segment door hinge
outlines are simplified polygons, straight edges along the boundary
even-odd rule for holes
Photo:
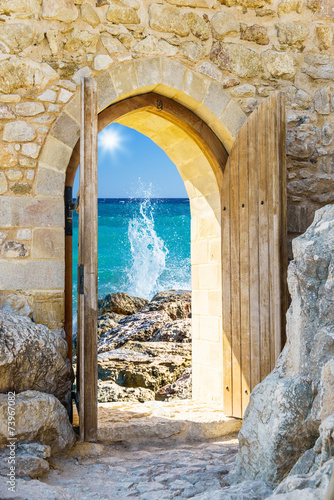
[[[79,205],[79,201],[80,197],[78,195],[78,198],[73,203],[73,198],[72,187],[70,186],[65,186],[65,192],[64,196],[65,206],[65,235],[68,236],[72,236],[73,234],[73,210],[77,210],[77,209]]]
[[[162,109],[163,111],[163,100],[161,99],[157,99],[157,109],[161,111]]]
[[[85,265],[81,264],[79,265],[78,266],[78,282],[77,280],[78,286],[78,294],[84,294],[84,266]]]

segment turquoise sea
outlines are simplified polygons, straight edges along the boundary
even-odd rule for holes
[[[150,299],[158,291],[174,288],[181,289],[191,289],[190,250],[190,208],[188,199],[162,199],[146,197],[148,198],[114,199],[98,199],[98,295],[100,299],[107,294],[122,291],[129,294]],[[73,289],[74,313],[76,310],[77,245],[78,241],[78,215],[74,211],[73,246]]]

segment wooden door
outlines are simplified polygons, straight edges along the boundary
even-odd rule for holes
[[[78,313],[77,354],[77,390],[79,402],[80,441],[94,441],[97,437],[97,92],[95,79],[83,77],[81,83],[81,125],[80,148],[80,172],[79,181],[80,185],[79,220],[78,280]]]
[[[240,131],[230,153],[224,173],[222,193],[222,267],[223,289],[223,336],[224,410],[227,415],[242,417],[248,403],[250,391],[271,372],[285,340],[285,314],[287,306],[286,271],[287,264],[286,247],[286,177],[285,154],[285,107],[283,94],[275,93],[261,104],[251,115]]]

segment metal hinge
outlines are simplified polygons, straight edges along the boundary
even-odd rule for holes
[[[163,110],[163,100],[161,99],[157,99],[157,109],[159,110]]]
[[[79,265],[78,266],[78,279],[77,283],[78,289],[78,294],[84,294],[84,266],[85,265],[81,264]]]
[[[65,192],[64,196],[65,206],[65,235],[68,236],[72,236],[73,234],[73,210],[77,210],[78,206],[79,206],[80,196],[73,202],[72,186],[65,186]]]

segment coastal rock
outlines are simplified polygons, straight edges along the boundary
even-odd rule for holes
[[[148,305],[142,308],[141,312],[154,311],[163,311],[168,314],[169,318],[172,320],[187,318],[191,316],[191,292],[187,291],[179,290],[170,290],[157,293],[152,299]]]
[[[191,399],[192,395],[192,371],[191,367],[187,367],[184,371],[180,376],[174,383],[161,387],[155,394],[155,399],[162,401],[169,401],[175,399]]]
[[[157,330],[150,340],[153,342],[175,342],[180,343],[184,342],[187,343],[191,343],[191,321],[190,317],[185,319],[180,319],[167,323],[162,327]]]
[[[116,313],[122,315],[132,315],[138,312],[142,308],[147,305],[149,301],[146,299],[130,296],[128,294],[121,292],[114,294],[109,294],[102,299],[98,300],[98,309],[100,316],[108,312]]]
[[[123,387],[117,384],[111,380],[98,380],[98,399],[99,403],[109,402],[126,401],[130,401],[143,403],[143,402],[155,399],[155,393],[151,390],[146,388],[140,387],[132,388],[134,387]]]
[[[145,388],[156,392],[160,387],[174,382],[191,362],[191,346],[184,344],[180,344],[157,342],[153,343],[143,342],[128,342],[122,349],[118,349],[98,354],[98,378],[103,381],[107,380],[111,380],[124,387]]]
[[[74,444],[75,438],[74,432],[69,420],[66,410],[56,397],[50,394],[34,391],[26,391],[16,395],[15,400],[15,428],[13,438],[16,438],[15,444],[21,441],[28,443],[35,442],[39,442],[44,445],[50,446],[52,455],[56,455],[65,452]],[[8,394],[0,394],[0,448],[6,447],[8,443]]]
[[[272,373],[253,390],[244,418],[242,428],[239,435],[239,451],[235,475],[240,479],[268,480],[278,482],[288,473],[302,454],[313,446],[319,435],[318,425],[334,412],[334,278],[334,205],[329,205],[316,212],[314,221],[304,234],[293,241],[294,260],[289,264],[288,283],[292,300],[287,316],[287,342]]]
[[[53,331],[43,325],[37,325],[30,318],[13,314],[5,310],[0,310],[0,393],[6,393],[10,391],[20,392],[28,390],[34,390],[55,395],[61,402],[65,404],[69,395],[73,378],[71,366],[67,357],[67,345],[62,331]]]
[[[126,317],[126,316],[122,314],[118,314],[114,312],[107,312],[101,316],[99,316],[98,321],[98,338],[100,338],[104,333],[109,331],[117,326],[120,320]]]

